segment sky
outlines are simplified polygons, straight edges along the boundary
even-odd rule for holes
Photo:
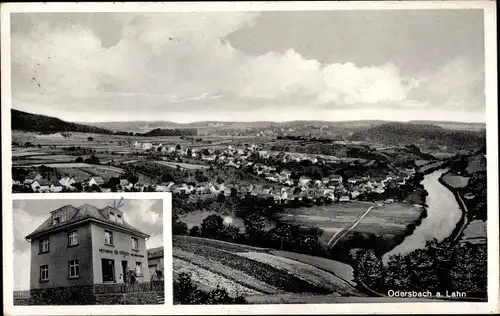
[[[211,120],[225,121],[350,120],[356,119],[485,121],[484,73],[485,69],[483,10],[441,9],[437,10],[362,10],[230,12],[126,13],[13,13],[11,17],[12,108],[29,112],[55,116],[68,121],[89,122],[152,120],[187,122]]]
[[[87,203],[96,207],[101,208],[114,205],[115,200],[97,199],[82,199],[44,200],[13,200],[14,251],[14,290],[28,290],[30,286],[30,243],[24,238],[41,225],[50,216],[50,212],[66,205],[71,205],[77,207]],[[123,212],[125,221],[141,231],[151,236],[146,242],[147,249],[163,246],[163,207],[162,200],[156,199],[125,199],[121,208]]]

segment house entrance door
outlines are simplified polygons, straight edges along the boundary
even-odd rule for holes
[[[114,264],[114,260],[106,259],[102,259],[102,270],[103,282],[115,282],[115,275]]]
[[[122,273],[123,279],[123,283],[128,283],[128,278],[127,274],[128,270],[128,261],[123,261],[121,262],[122,268]]]

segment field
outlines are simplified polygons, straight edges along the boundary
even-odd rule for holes
[[[333,294],[339,296],[363,296],[349,282],[333,273],[339,267],[343,267],[343,273],[344,278],[346,268],[337,262],[311,256],[298,256],[292,259],[293,254],[285,252],[274,252],[268,249],[248,246],[213,240],[183,236],[173,236],[173,257],[179,260],[173,271],[177,274],[183,271],[193,272],[192,277],[197,283],[209,283],[205,286],[214,287],[218,284],[230,287],[233,293],[237,292],[235,283],[239,284],[240,293],[244,291],[251,295],[270,295],[292,293],[300,293]],[[329,261],[331,262],[331,271],[317,266],[327,266]],[[217,280],[212,274],[219,275]],[[184,261],[191,265],[183,265]],[[208,270],[211,274],[204,274]]]
[[[305,227],[320,227],[324,232],[321,240],[326,243],[338,232],[352,227],[358,220],[370,207],[374,207],[368,213],[353,229],[354,232],[367,232],[380,235],[387,234],[394,234],[392,235],[404,234],[407,225],[414,223],[420,216],[421,210],[408,204],[398,203],[386,204],[379,206],[371,203],[357,202],[351,202],[320,206],[308,207],[292,209],[287,209],[286,213],[281,213],[279,220],[283,222],[298,224]]]
[[[209,166],[198,164],[183,163],[164,161],[155,161],[155,163],[156,163],[170,167],[175,168],[179,167],[180,169],[185,170],[207,169],[209,168]]]
[[[457,189],[460,188],[464,188],[468,183],[469,178],[458,175],[455,174],[451,172],[447,172],[442,176],[442,180],[446,183],[453,188]]]
[[[484,243],[486,242],[487,234],[487,226],[485,221],[481,220],[473,220],[466,226],[463,232],[463,236],[461,241],[464,241],[472,243]]]

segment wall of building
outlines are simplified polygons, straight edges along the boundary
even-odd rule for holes
[[[158,270],[163,272],[163,276],[165,275],[164,266],[164,257],[162,256],[160,257],[159,257],[148,259],[148,261],[149,275],[152,276],[155,272],[155,270]]]
[[[92,257],[94,268],[94,283],[98,284],[103,283],[102,269],[101,264],[101,259],[107,259],[114,260],[115,274],[115,282],[119,283],[123,283],[122,272],[122,261],[127,261],[129,269],[135,270],[136,262],[141,262],[143,275],[140,277],[136,277],[138,282],[150,281],[147,258],[145,239],[140,237],[118,231],[110,228],[106,228],[100,225],[92,223],[91,225],[92,235],[92,250],[93,248]],[[104,244],[105,239],[104,234],[105,229],[113,232],[113,238],[114,246],[109,246]],[[136,237],[138,240],[138,251],[132,250],[132,246],[131,237]]]
[[[78,227],[56,233],[49,236],[50,245],[49,252],[45,253],[39,254],[39,243],[40,239],[31,240],[31,251],[30,284],[30,289],[83,285],[92,284],[94,279],[92,265],[92,241],[90,224],[85,224]],[[73,279],[69,279],[69,271],[68,262],[71,260],[79,260],[79,278]],[[78,230],[78,246],[68,247],[68,231]],[[48,265],[49,273],[47,282],[40,282],[40,265]]]

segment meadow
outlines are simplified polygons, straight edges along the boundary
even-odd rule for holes
[[[174,264],[174,273],[189,272],[194,281],[213,288],[218,284],[228,287],[232,293],[247,293],[247,295],[271,295],[291,293],[335,294],[337,296],[363,296],[350,282],[344,279],[347,275],[350,279],[347,265],[323,258],[294,254],[262,248],[242,245],[214,240],[184,236],[173,236],[173,247]],[[341,274],[340,278],[336,273]]]

